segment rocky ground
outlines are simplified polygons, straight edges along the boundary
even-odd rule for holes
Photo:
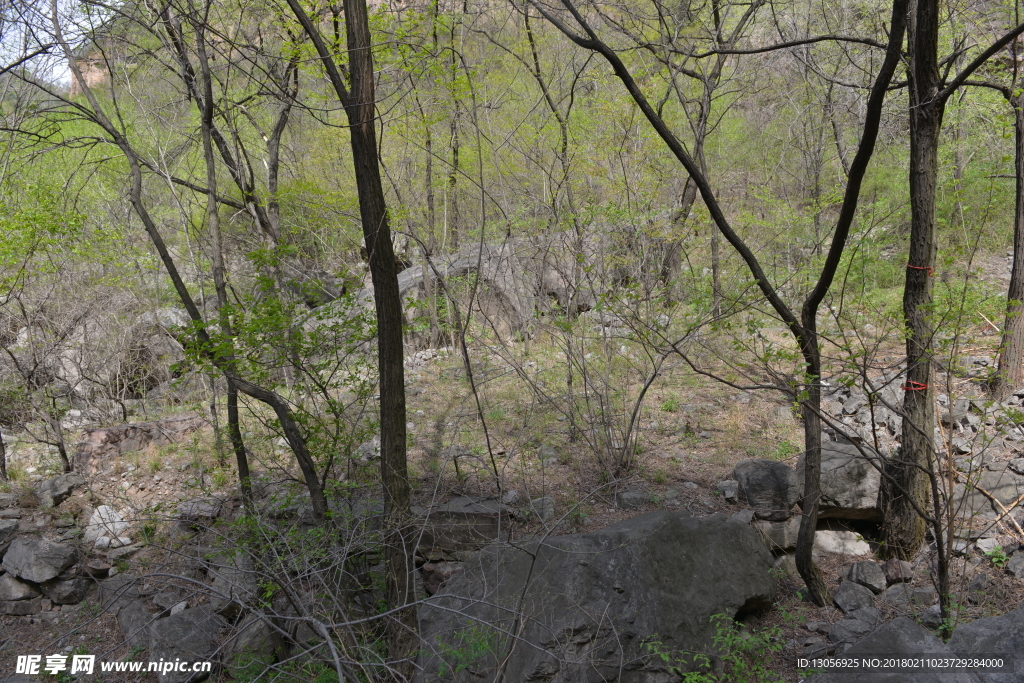
[[[477,550],[495,542],[518,544],[547,535],[582,534],[584,538],[647,513],[669,514],[676,534],[705,550],[717,541],[697,529],[727,523],[741,546],[753,538],[761,550],[744,553],[754,569],[776,580],[775,609],[744,615],[751,629],[779,626],[779,651],[765,655],[787,680],[797,680],[796,657],[842,651],[881,625],[906,616],[932,631],[940,627],[934,583],[934,542],[909,563],[877,560],[879,463],[898,443],[899,373],[877,371],[866,391],[838,385],[825,398],[828,422],[823,460],[823,512],[815,550],[835,601],[820,610],[802,599],[793,561],[802,477],[798,450],[799,428],[790,409],[757,395],[696,387],[675,404],[656,395],[663,408],[641,422],[646,444],[631,479],[601,483],[575,447],[559,448],[546,443],[496,442],[509,481],[499,493],[488,478],[482,452],[452,444],[439,452],[431,441],[438,418],[436,389],[450,369],[434,351],[409,359],[416,511],[422,521],[417,547],[417,596],[450,595],[480,568]],[[211,436],[202,418],[189,414],[158,421],[84,430],[76,455],[77,473],[50,477],[45,453],[25,446],[15,458],[25,476],[0,495],[0,676],[13,674],[17,655],[92,653],[104,659],[210,658],[218,663],[217,676],[245,678],[243,652],[255,652],[278,667],[308,666],[302,644],[316,643],[315,621],[326,605],[308,591],[325,576],[315,563],[298,566],[287,534],[307,534],[301,544],[316,543],[307,499],[282,470],[262,469],[256,491],[261,517],[277,535],[271,546],[289,565],[289,577],[276,576],[269,593],[259,568],[265,559],[231,552],[227,534],[237,534],[240,502],[223,470],[210,465]],[[1024,595],[1022,434],[1016,416],[1024,391],[1002,404],[987,403],[973,387],[992,359],[967,356],[943,378],[958,390],[938,397],[941,428],[935,433],[947,499],[956,511],[952,568],[956,617],[962,624],[1013,611]],[[359,558],[356,583],[336,587],[366,615],[374,613],[381,559],[364,553],[360,539],[371,538],[380,507],[372,486],[361,485],[356,471],[343,477],[350,485],[332,498],[332,507],[344,520],[346,543],[323,544],[324,552]],[[654,580],[644,574],[606,582],[614,571],[573,568],[596,590],[643,602],[638,586]],[[563,663],[606,641],[602,625],[586,623],[559,627],[594,629],[587,646],[552,650]],[[713,606],[740,612],[760,589]],[[371,440],[357,450],[363,466],[372,469],[377,445]],[[159,680],[155,674],[107,673],[102,680]],[[173,673],[159,677],[162,683],[189,679]],[[455,477],[450,466],[461,459],[463,469]]]

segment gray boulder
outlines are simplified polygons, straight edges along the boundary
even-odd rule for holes
[[[846,569],[843,575],[844,579],[860,585],[870,589],[873,593],[878,594],[885,590],[887,586],[887,581],[886,576],[883,570],[877,563],[870,561],[860,561],[852,564]]]
[[[457,496],[447,503],[430,509],[422,523],[422,530],[419,537],[419,551],[427,557],[445,557],[460,551],[472,551],[507,536],[511,527],[511,508],[496,499],[465,496]]]
[[[839,588],[833,596],[833,602],[846,614],[864,608],[874,606],[874,596],[871,590],[851,581],[843,581]]]
[[[210,608],[229,619],[234,619],[245,607],[253,602],[258,592],[255,570],[250,557],[242,552],[227,557],[221,556],[210,567],[209,572],[214,578],[212,587],[213,593],[210,598]]]
[[[20,578],[36,583],[41,583],[57,577],[67,568],[74,564],[78,556],[74,547],[36,538],[20,537],[13,540],[3,558],[3,566],[6,571]]]
[[[66,605],[77,604],[84,600],[91,582],[83,577],[65,575],[40,584],[40,588],[46,596],[56,605]]]
[[[1008,468],[997,471],[985,470],[973,473],[972,477],[973,481],[966,484],[958,483],[954,489],[953,500],[955,515],[969,519],[973,517],[993,518],[1002,511],[990,499],[977,488],[983,489],[1004,505],[1008,505],[1024,493],[1024,479]]]
[[[980,619],[957,627],[948,645],[951,650],[961,656],[995,656],[1013,660],[1013,670],[997,673],[979,673],[978,678],[984,683],[1018,683],[1024,679],[1024,605],[1004,615]]]
[[[732,478],[738,482],[740,490],[747,501],[754,509],[758,518],[773,521],[783,521],[791,517],[793,506],[801,499],[802,491],[795,471],[785,463],[768,460],[745,460],[736,464]]]
[[[911,563],[897,558],[892,558],[884,563],[882,567],[886,578],[887,585],[891,585],[899,583],[908,582],[913,580],[913,567]]]
[[[890,657],[920,658],[926,656],[953,657],[953,650],[920,625],[906,617],[899,617],[883,625],[857,642],[843,653],[843,657],[867,656],[883,658]],[[972,673],[944,673],[940,676],[933,671],[907,670],[857,670],[847,669],[830,671],[808,677],[806,683],[981,683],[979,677]]]
[[[855,444],[828,441],[822,443],[820,484],[821,494],[819,518],[863,519],[881,521],[882,515],[878,500],[881,478],[880,473],[871,462],[880,463],[879,455],[870,448],[862,445],[860,450]],[[800,482],[804,482],[804,458],[800,457],[797,467],[797,477]]]
[[[774,552],[782,552],[796,548],[801,521],[801,516],[795,516],[785,521],[775,522],[764,520],[758,520],[754,525],[756,529],[762,533],[769,548]]]
[[[0,579],[0,600],[9,601],[27,600],[39,596],[40,592],[34,585],[20,580],[8,574],[4,574]]]
[[[0,601],[0,614],[12,616],[25,616],[39,614],[42,610],[42,597],[37,597],[24,600],[10,601]]]
[[[78,473],[70,472],[41,482],[35,486],[35,493],[42,507],[55,507],[59,505],[70,496],[74,489],[86,484],[86,479]]]
[[[221,500],[210,497],[189,500],[178,505],[176,518],[182,523],[199,527],[207,526],[215,520],[221,511]]]
[[[1024,578],[1024,551],[1019,550],[1010,558],[1005,567],[1005,572],[1009,575],[1015,578],[1020,579]]]
[[[18,521],[13,519],[0,519],[0,559],[2,559],[3,554],[18,531],[19,527]]]
[[[98,592],[98,597],[100,605],[103,609],[117,615],[122,608],[136,601],[144,596],[139,579],[131,574],[118,574],[99,583]]]
[[[104,537],[111,538],[116,538],[122,535],[130,526],[115,509],[106,505],[100,505],[94,510],[84,531],[83,540],[89,544],[94,544],[98,538]]]
[[[159,620],[150,625],[149,659],[153,661],[159,660],[170,661],[177,659],[195,662],[213,660],[217,652],[216,641],[221,630],[226,627],[226,622],[207,605],[184,610],[176,615]],[[158,675],[159,683],[196,683],[209,677],[209,672],[173,671]]]
[[[255,678],[264,671],[265,667],[274,661],[275,651],[274,632],[266,621],[251,613],[241,621],[236,632],[228,642],[224,652],[225,666],[236,680],[243,672],[251,678]]]
[[[149,612],[141,600],[133,600],[128,602],[117,612],[117,621],[126,643],[130,649],[148,647],[150,638],[149,627],[157,617]]]
[[[605,679],[633,683],[652,680],[658,670],[643,642],[656,634],[668,650],[702,651],[709,648],[716,631],[710,621],[713,614],[741,615],[768,607],[774,594],[771,556],[754,530],[721,514],[697,520],[685,512],[658,511],[635,517],[594,532],[535,540],[522,549],[493,544],[472,556],[442,591],[425,602],[419,612],[421,682],[451,680],[455,666],[468,671],[465,661],[458,663],[460,648],[479,653],[468,666],[475,671],[491,671],[505,660],[505,680],[563,682]],[[515,648],[505,636],[510,632],[519,635]]]

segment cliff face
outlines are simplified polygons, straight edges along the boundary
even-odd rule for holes
[[[98,57],[81,58],[78,62],[79,69],[81,70],[82,78],[86,86],[93,87],[105,83],[109,78],[109,73],[103,60]],[[82,84],[77,77],[72,74],[70,90],[70,96],[74,97],[83,94]]]

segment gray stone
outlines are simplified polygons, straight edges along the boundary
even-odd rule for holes
[[[3,559],[3,566],[5,570],[18,577],[36,583],[47,581],[58,576],[78,559],[77,552],[74,547],[49,541],[45,539],[18,537],[12,541]]]
[[[710,646],[716,629],[709,622],[713,614],[741,615],[769,607],[774,594],[771,556],[753,529],[719,514],[698,520],[681,511],[657,511],[625,520],[599,531],[534,540],[520,549],[496,543],[467,559],[466,568],[420,607],[420,664],[424,681],[440,681],[442,668],[450,672],[456,664],[451,644],[498,637],[513,628],[522,641],[537,646],[482,651],[470,665],[474,670],[488,671],[504,660],[506,681],[551,680],[577,681],[618,679],[622,661],[635,662],[627,680],[643,680],[643,676],[653,676],[657,662],[648,662],[644,641],[655,634],[671,649],[701,649]]]
[[[103,609],[116,615],[124,606],[136,601],[144,596],[139,579],[129,573],[122,573],[100,582],[98,586],[98,597],[100,605]]]
[[[180,593],[174,590],[165,590],[157,593],[153,597],[153,603],[158,607],[162,609],[162,613],[168,612],[183,599]]]
[[[996,547],[1000,545],[996,538],[981,538],[976,541],[975,545],[982,554],[990,554]]]
[[[743,524],[750,524],[755,517],[754,510],[747,508],[734,513],[731,518]]]
[[[874,450],[866,446],[859,447],[850,443],[827,442],[822,444],[820,485],[821,495],[819,518],[862,519],[880,521],[883,516],[878,502],[881,474],[872,463],[880,464],[880,458]],[[804,475],[804,459],[802,455],[797,466],[797,477],[802,483]]]
[[[791,517],[793,507],[802,497],[802,489],[798,481],[796,472],[785,463],[768,460],[746,460],[738,463],[733,470],[733,479],[737,481],[744,497],[754,510],[757,517],[774,521],[783,521]]]
[[[848,581],[843,581],[833,597],[833,602],[846,614],[867,607],[874,607],[874,597],[872,591],[858,584]]]
[[[832,643],[854,642],[868,633],[874,628],[874,624],[869,623],[853,618],[847,618],[837,622],[829,629],[828,636]]]
[[[9,574],[4,574],[0,579],[0,600],[9,601],[27,600],[39,596],[40,592],[34,585],[20,580]]]
[[[17,533],[19,528],[19,523],[15,520],[0,520],[0,558],[2,558],[2,554],[6,549],[11,541]]]
[[[795,516],[786,521],[778,522],[772,522],[765,520],[760,520],[755,523],[755,528],[762,533],[769,548],[774,552],[779,552],[794,549],[797,543],[801,521],[801,517]]]
[[[520,499],[520,495],[518,491],[513,489],[514,490],[506,490],[503,494],[501,499],[503,504],[511,506],[512,505],[516,505]]]
[[[82,577],[74,576],[62,576],[39,585],[44,594],[56,605],[68,605],[77,604],[84,600],[90,585],[90,581]]]
[[[615,497],[616,504],[619,508],[626,509],[634,509],[641,508],[651,503],[651,496],[645,492],[636,490],[625,490],[617,493]]]
[[[718,489],[722,494],[726,502],[733,504],[738,502],[739,488],[739,483],[735,480],[730,479],[719,482]]]
[[[994,497],[1003,505],[1009,505],[1024,493],[1024,480],[1008,468],[998,471],[986,470],[971,476],[977,483],[957,484],[954,489],[953,500],[955,515],[969,519],[973,517],[992,518],[1002,511],[986,495],[977,489],[983,489]]]
[[[913,588],[911,599],[913,603],[923,606],[930,606],[935,604],[938,599],[938,593],[934,586],[928,585]]]
[[[11,493],[0,493],[0,509],[15,507],[17,503],[17,496]]]
[[[42,610],[42,597],[31,598],[31,599],[12,601],[0,601],[0,614],[12,616],[26,616],[39,614]]]
[[[120,559],[128,559],[142,549],[143,545],[139,544],[134,544],[111,549],[109,550],[106,555],[109,561],[113,562]]]
[[[886,578],[887,585],[912,581],[913,577],[913,567],[910,562],[893,558],[884,563],[882,568]]]
[[[894,584],[888,588],[879,596],[879,600],[890,605],[908,605],[913,598],[913,588],[908,584]]]
[[[150,638],[149,627],[156,619],[156,615],[151,614],[146,608],[142,600],[132,600],[123,606],[117,613],[118,624],[127,645],[131,649],[138,647],[148,647]]]
[[[22,510],[15,508],[13,509],[8,509],[0,510],[0,519],[20,519],[22,516]]]
[[[86,484],[86,479],[81,475],[75,472],[70,472],[41,482],[35,486],[35,493],[42,507],[56,507],[69,497],[75,489]]]
[[[928,628],[935,630],[941,627],[943,623],[941,612],[941,605],[935,604],[923,611],[920,617],[921,624]],[[950,610],[950,620],[955,623],[958,613],[956,610]]]
[[[94,510],[84,531],[83,539],[86,543],[95,544],[98,538],[105,537],[112,538],[120,535],[128,529],[129,525],[118,512],[108,505],[100,505]]]
[[[258,592],[255,570],[251,558],[242,551],[228,557],[219,556],[208,570],[214,578],[212,587],[213,591],[210,598],[210,608],[229,619],[234,619],[245,608],[252,603]]]
[[[207,526],[213,522],[220,513],[221,503],[218,499],[210,497],[198,498],[178,504],[176,518],[180,522],[194,526]]]
[[[1018,579],[1024,578],[1024,551],[1017,551],[1009,560],[1005,566],[1005,572],[1011,576]]]
[[[870,546],[858,534],[848,531],[821,530],[816,532],[815,536],[814,549],[819,552],[856,556],[865,555],[871,553]]]
[[[206,661],[214,659],[217,650],[216,642],[220,632],[227,624],[208,605],[183,610],[177,615],[158,620],[150,626],[149,659],[153,661],[159,660],[172,661],[178,658],[185,661]],[[159,683],[196,683],[207,678],[209,673],[194,673],[189,671],[161,673],[158,677]]]
[[[425,563],[420,569],[423,581],[423,586],[428,595],[433,595],[446,585],[447,581],[457,573],[463,569],[463,564],[459,562],[443,562],[429,563]]]
[[[1024,475],[1024,458],[1015,458],[1009,461],[1008,466],[1010,470],[1020,475]]]
[[[250,614],[243,619],[228,642],[224,652],[225,668],[236,678],[244,671],[248,674],[247,678],[251,679],[258,678],[266,666],[274,662],[275,651],[273,631],[266,621],[255,614]]]
[[[884,624],[858,641],[842,654],[846,657],[866,656],[877,657],[920,657],[933,655],[940,658],[952,656],[954,651],[928,631],[909,618],[900,617]],[[871,670],[835,669],[806,678],[804,683],[937,683],[980,683],[978,676],[972,673],[943,673],[939,679],[935,672],[906,670],[896,672]]]
[[[852,611],[846,616],[850,619],[857,619],[874,627],[881,623],[882,619],[881,613],[875,606],[867,606]]]
[[[881,567],[876,563],[872,561],[856,562],[848,566],[843,575],[845,579],[863,586],[869,588],[873,593],[878,594],[885,590],[887,583],[886,577]]]
[[[549,496],[545,496],[531,500],[530,505],[530,510],[543,522],[551,521],[555,514],[555,508],[554,499]]]
[[[461,552],[474,551],[494,541],[507,539],[511,527],[512,509],[495,498],[459,496],[445,504],[431,508],[420,522],[418,553],[428,559],[453,559]]]
[[[101,536],[96,538],[94,544],[94,548],[100,550],[105,550],[110,548],[112,540],[110,537],[105,536]]]
[[[950,649],[961,656],[995,655],[1013,659],[1013,670],[1002,673],[984,673],[978,675],[983,683],[1020,683],[1024,678],[1024,605],[1001,616],[983,618],[958,626],[948,644]]]

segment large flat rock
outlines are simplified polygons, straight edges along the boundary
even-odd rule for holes
[[[541,680],[555,682],[611,680],[633,683],[652,680],[657,670],[642,642],[656,634],[668,650],[699,651],[710,647],[715,631],[709,620],[716,614],[738,615],[770,606],[774,592],[771,555],[755,530],[722,514],[698,520],[683,512],[660,511],[642,515],[591,533],[556,537],[525,544],[521,549],[496,543],[475,554],[445,588],[423,605],[419,612],[422,641],[419,681],[484,680],[506,658],[504,681]],[[469,651],[473,662],[461,661]]]
[[[822,445],[820,486],[821,494],[819,518],[837,518],[881,521],[882,513],[879,503],[881,475],[876,466],[882,462],[877,453],[867,446],[825,441]],[[797,475],[802,489],[804,478],[804,459],[802,455],[797,466]]]

